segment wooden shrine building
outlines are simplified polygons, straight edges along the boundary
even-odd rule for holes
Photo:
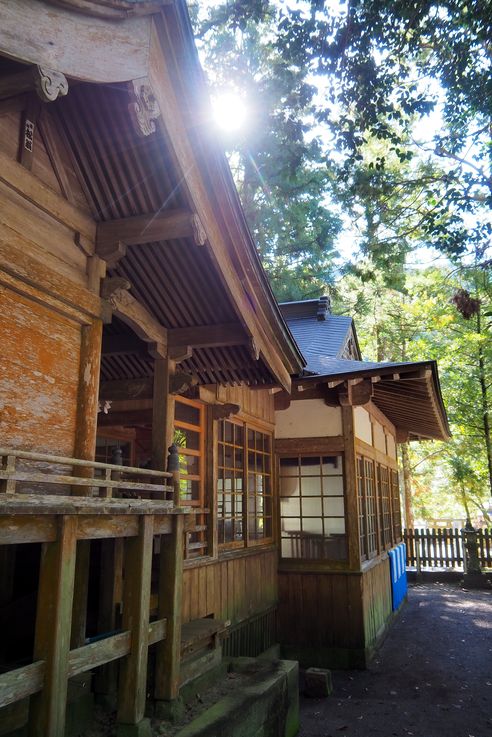
[[[283,315],[308,364],[294,381],[291,393],[276,394],[276,446],[279,499],[279,637],[286,655],[299,660],[302,664],[341,667],[364,667],[393,616],[388,552],[403,539],[398,477],[397,444],[409,440],[449,438],[449,429],[441,397],[436,362],[406,363],[373,363],[362,361],[354,325],[349,317],[331,315],[329,297],[281,305]]]
[[[434,363],[389,365],[361,363],[352,324],[328,314],[325,300],[278,306],[259,261],[224,154],[215,140],[208,101],[184,0],[6,0],[0,4],[0,580],[0,736],[62,737],[78,698],[92,695],[116,708],[119,735],[150,734],[144,713],[151,702],[158,715],[177,702],[182,685],[218,661],[225,654],[255,656],[277,643],[306,663],[319,648],[327,665],[336,653],[366,652],[389,620],[387,552],[400,536],[396,443],[407,437],[446,437],[448,432]]]

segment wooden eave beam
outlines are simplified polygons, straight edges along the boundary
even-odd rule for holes
[[[153,380],[150,376],[149,378],[121,380],[105,381],[100,383],[99,394],[100,401],[109,400],[119,401],[120,400],[145,399],[151,399],[153,395]]]
[[[202,326],[186,328],[180,328],[168,330],[168,343],[169,347],[188,345],[194,348],[202,348],[223,347],[249,344],[249,339],[245,334],[243,326],[239,323],[226,323],[228,324]]]
[[[183,92],[179,76],[183,74],[184,68],[179,57],[181,52],[185,52],[181,30],[174,5],[163,9],[162,17],[153,16],[150,49],[149,80],[160,114],[156,122],[168,146],[183,180],[182,187],[192,205],[193,211],[197,213],[207,235],[209,246],[208,250],[230,298],[248,333],[254,338],[259,354],[272,374],[282,387],[289,391],[291,387],[290,373],[278,348],[278,339],[270,324],[265,320],[259,321],[255,304],[252,310],[251,297],[245,285],[248,281],[246,274],[238,274],[237,258],[231,256],[231,241],[227,223],[224,223],[224,212],[231,206],[226,202],[221,212],[217,213],[217,200],[224,192],[215,192],[209,176],[197,163],[197,153],[192,142],[181,96]]]
[[[206,241],[206,235],[200,220],[196,214],[186,210],[173,210],[173,211],[153,213],[103,222],[99,222],[97,226],[96,243],[96,253],[102,258],[113,263],[125,255],[126,247],[186,238],[191,238],[196,245],[202,246]]]

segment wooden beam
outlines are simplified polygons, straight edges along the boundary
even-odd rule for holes
[[[167,358],[154,360],[153,400],[151,413],[152,419],[152,468],[156,470],[166,470],[167,464],[168,449],[171,445],[173,440],[174,424],[175,398],[170,392],[170,386],[175,369],[175,363]]]
[[[68,93],[68,83],[64,75],[47,67],[43,66],[34,65],[11,74],[0,77],[0,99],[10,98],[28,92],[36,92],[40,100],[44,102],[51,102]]]
[[[124,576],[122,629],[130,631],[131,643],[130,653],[121,663],[120,670],[117,723],[137,725],[143,719],[146,700],[147,667],[149,636],[149,622],[152,556],[153,546],[153,515],[141,515],[139,522],[140,531],[138,537],[125,539],[124,548]]]
[[[101,382],[99,393],[99,401],[110,400],[116,401],[120,400],[141,399],[150,399],[153,395],[153,382],[152,378],[145,378],[141,379],[136,379],[118,380]]]
[[[114,263],[115,244],[122,243],[126,247],[186,238],[191,238],[195,245],[202,246],[206,241],[206,234],[197,215],[187,210],[175,210],[167,212],[160,212],[102,222],[97,224],[96,247],[96,253],[103,258],[110,258]],[[120,258],[125,254],[122,250]]]
[[[125,16],[115,19],[85,16],[76,10],[51,4],[48,13],[46,6],[37,0],[16,0],[16,3],[0,2],[0,52],[10,58],[27,63],[54,66],[67,76],[84,81],[103,83],[122,82],[140,78],[147,74],[149,54],[150,17],[128,17],[126,9]],[[103,8],[100,2],[96,7]]]
[[[132,328],[143,341],[160,346],[159,350],[164,350],[167,345],[167,330],[154,317],[147,308],[135,299],[127,290],[129,286],[128,282],[119,278],[104,278],[101,287],[101,296],[107,300],[107,304],[112,313]]]
[[[372,399],[374,392],[374,387],[370,379],[366,379],[355,382],[349,380],[346,387],[340,391],[339,398],[341,406],[362,406],[368,404]]]
[[[184,539],[184,516],[180,514],[173,517],[173,531],[171,535],[161,537],[159,563],[158,616],[167,620],[166,638],[157,646],[156,657],[155,682],[155,700],[170,701],[176,699],[179,694],[180,660],[182,611],[183,567]],[[159,716],[158,705],[155,714]]]
[[[45,660],[45,677],[42,691],[34,695],[31,700],[29,722],[29,737],[62,737],[65,733],[65,722],[69,659],[71,621],[76,555],[76,528],[77,520],[75,516],[62,516],[60,520],[59,539],[55,542],[45,544],[42,551],[38,596],[34,652],[33,660]]]
[[[203,348],[220,347],[240,345],[249,345],[249,339],[240,323],[228,323],[220,325],[211,325],[173,329],[168,331],[168,346],[190,346],[194,348]]]
[[[241,409],[240,405],[232,403],[227,403],[223,404],[216,404],[212,406],[211,410],[212,416],[214,420],[227,419],[234,415],[238,414]]]

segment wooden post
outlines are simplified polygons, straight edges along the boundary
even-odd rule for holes
[[[166,470],[168,448],[172,445],[174,430],[174,417],[175,403],[174,396],[169,393],[170,379],[175,369],[175,362],[168,358],[155,357],[154,364],[153,403],[152,428],[152,468],[156,470]]]
[[[153,543],[153,515],[141,515],[139,522],[139,532],[138,536],[125,539],[124,548],[124,568],[123,613],[122,630],[131,632],[131,649],[129,655],[122,660],[120,668],[117,720],[121,725],[137,725],[143,720],[146,698],[149,621],[151,583],[151,570]],[[128,729],[122,733],[127,734]]]
[[[57,541],[43,544],[41,561],[33,661],[43,660],[45,664],[44,682],[42,690],[31,698],[29,725],[29,737],[62,737],[65,733],[65,723],[71,624],[76,556],[76,538],[77,520],[75,516],[64,516],[59,518],[59,532]]]
[[[103,539],[101,544],[100,582],[99,593],[98,633],[102,634],[114,631],[119,628],[118,606],[121,602],[122,573],[123,561],[123,539]],[[94,691],[107,701],[113,708],[116,704],[117,684],[117,663],[113,662],[102,666],[96,671],[94,683]]]
[[[360,544],[360,539],[358,527],[358,502],[356,465],[355,436],[353,412],[353,407],[349,405],[342,405],[341,409],[342,414],[345,460],[345,489],[346,519],[346,532],[348,548],[348,561],[350,570],[356,570],[360,569],[360,561],[361,557]]]
[[[155,681],[155,698],[159,701],[173,701],[179,696],[179,683],[181,636],[182,604],[184,525],[184,516],[176,513],[173,517],[173,526],[171,535],[161,535],[158,603],[159,619],[165,617],[167,621],[166,638],[157,645]]]
[[[89,325],[84,325],[81,329],[81,340],[77,405],[76,433],[74,447],[74,457],[83,460],[93,460],[95,455],[97,423],[102,337],[102,320],[96,319]],[[91,487],[72,487],[72,494],[90,496],[92,492]],[[74,474],[86,477],[92,476],[92,468],[74,467]]]
[[[81,327],[81,340],[77,405],[76,433],[74,447],[74,457],[84,460],[93,460],[95,455],[101,354],[102,336],[102,321],[98,319]],[[90,552],[90,540],[85,540],[78,543],[78,558],[75,577],[75,587],[71,642],[73,648],[82,646],[85,641]],[[91,496],[92,487],[79,487],[73,486],[71,491],[72,495]],[[73,472],[76,476],[89,477],[93,474],[92,468],[74,467]]]

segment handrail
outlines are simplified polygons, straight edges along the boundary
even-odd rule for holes
[[[178,449],[173,445],[169,450],[167,471],[104,463],[99,462],[0,447],[0,491],[10,495],[16,493],[16,482],[22,482],[36,484],[58,484],[85,489],[82,494],[92,496],[94,489],[98,489],[99,496],[112,497],[114,491],[123,490],[128,494],[137,495],[142,498],[142,494],[173,499],[175,505],[179,504],[179,471],[174,468],[180,463],[177,459]],[[55,467],[47,470],[16,468],[19,460],[37,463],[48,463],[52,466],[72,466],[72,475],[59,473]],[[93,473],[79,476],[73,474],[76,468],[87,468]],[[94,471],[104,471],[102,475],[94,476]],[[130,480],[131,476],[138,476],[139,479]],[[145,482],[142,478],[147,478],[149,482]]]
[[[154,476],[162,478],[172,478],[172,472],[166,471],[161,471],[128,466],[124,466],[60,456],[56,456],[45,454],[34,453],[29,451],[19,451],[15,449],[9,449],[4,447],[0,447],[0,457],[12,455],[19,458],[41,462],[47,462],[65,465],[94,468],[97,469],[110,469],[114,471],[129,473],[137,473],[141,475]]]

